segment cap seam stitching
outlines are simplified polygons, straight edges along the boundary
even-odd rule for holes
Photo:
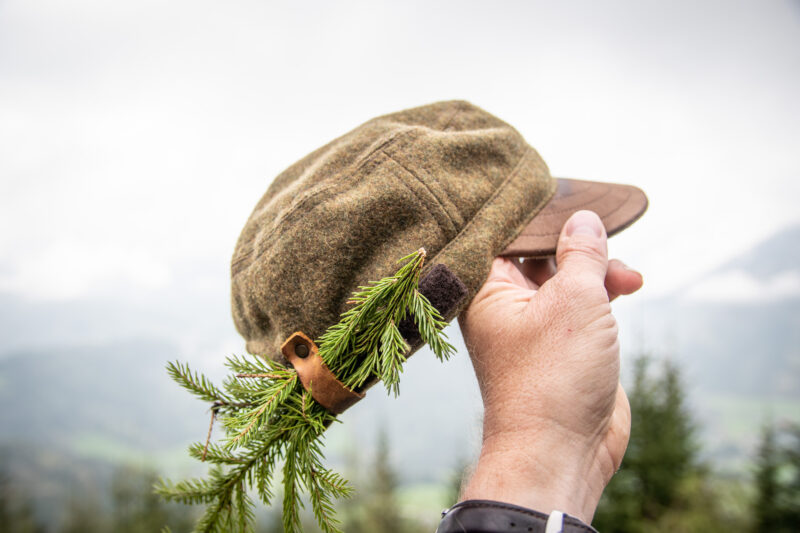
[[[433,220],[436,225],[440,230],[442,229],[436,218],[432,213],[427,203],[402,177],[398,176],[398,180],[404,187],[407,190],[421,203],[429,217]],[[385,153],[384,153],[392,162],[398,163],[392,157]],[[403,166],[398,164],[398,165],[405,170]]]
[[[532,150],[528,145],[526,149],[515,165],[513,169],[503,182],[470,218],[458,234],[445,245],[436,255],[431,262],[432,264],[438,262],[439,257],[446,253],[453,244],[472,226],[474,222],[484,210],[494,202],[494,201],[507,186],[512,183],[522,166],[523,161],[527,159]]]
[[[428,165],[428,160],[423,159],[418,162],[418,166],[421,174],[426,176],[426,185],[430,187],[432,191],[440,191],[436,195],[443,205],[452,206],[452,209],[447,208],[451,218],[457,227],[465,223],[458,209],[445,188],[442,187],[439,180],[436,176],[436,173],[432,171]]]
[[[446,122],[441,128],[442,131],[448,131],[452,124],[458,116],[462,113],[463,109],[459,108],[457,108],[455,112],[450,116]]]
[[[458,234],[458,226],[439,198],[437,196],[425,182],[410,169],[404,165],[390,154],[389,152],[384,152],[387,157],[398,165],[402,169],[406,171],[414,179],[423,185],[450,223],[450,227],[447,232],[454,237]],[[436,218],[431,212],[427,204],[407,183],[401,179],[401,180],[406,187],[413,192],[416,197],[422,202],[429,214],[436,222],[438,226],[442,229]],[[446,237],[450,240],[450,236]]]

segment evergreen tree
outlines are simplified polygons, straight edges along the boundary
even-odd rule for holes
[[[70,495],[69,500],[66,504],[65,515],[62,520],[59,533],[99,533],[111,530],[111,518],[108,508],[104,507],[97,491],[88,488]]]
[[[164,502],[152,489],[158,478],[154,471],[127,466],[122,466],[113,473],[111,484],[112,510],[111,514],[112,530],[118,533],[148,533],[158,531],[167,526],[174,533],[188,532],[191,528],[193,520],[192,510],[186,506]]]
[[[402,516],[397,500],[398,476],[391,463],[391,445],[385,428],[380,428],[377,433],[375,454],[366,471],[368,477],[360,477],[359,483],[364,489],[359,491],[357,497],[351,499],[347,504],[348,518],[344,531],[348,533],[369,533],[377,531],[392,533],[411,533],[416,531]]]
[[[789,473],[785,496],[787,516],[788,521],[796,526],[800,524],[800,424],[790,424],[787,430],[790,439],[790,443],[785,449],[784,454],[786,461],[787,469]]]
[[[682,480],[697,469],[697,448],[693,425],[685,401],[685,395],[676,366],[669,361],[665,361],[660,378],[648,377],[648,360],[643,358],[637,361],[635,373],[635,383],[631,401],[632,426],[638,426],[636,431],[632,432],[627,466],[639,474],[640,512],[645,519],[655,519],[675,503]]]
[[[465,458],[461,457],[456,460],[454,467],[453,466],[447,487],[447,500],[446,505],[449,506],[455,505],[459,500],[463,483],[471,466]]]
[[[776,531],[781,519],[777,499],[779,490],[777,475],[780,465],[776,440],[775,427],[769,422],[763,426],[756,459],[756,470],[755,481],[757,493],[754,506],[755,526],[756,531]]]
[[[399,478],[396,468],[391,463],[391,442],[385,429],[380,429],[377,433],[375,455],[365,470],[367,476],[359,476],[356,483],[359,488],[355,496],[347,501],[343,510],[345,518],[343,530],[349,533],[371,533],[375,532],[398,533],[415,533],[429,529],[412,517],[404,516],[398,498]],[[349,470],[351,474],[355,473],[359,466],[351,466]]]
[[[378,434],[374,461],[372,470],[370,497],[367,504],[367,522],[369,526],[369,531],[379,531],[387,533],[400,533],[404,532],[401,515],[397,501],[396,491],[398,484],[397,474],[391,466],[389,441],[385,428],[381,428]]]
[[[686,404],[685,393],[678,368],[670,362],[665,362],[661,374],[651,376],[649,357],[643,356],[635,360],[632,386],[628,392],[632,416],[631,438],[620,470],[614,477],[605,491],[593,521],[596,528],[604,533],[621,532],[686,531],[723,531],[730,526],[728,519],[721,510],[714,491],[709,482],[707,469],[700,463],[694,425]]]
[[[773,424],[766,424],[762,431],[755,464],[756,468],[755,481],[757,494],[754,503],[753,514],[755,518],[754,531],[786,532],[794,532],[800,530],[800,426],[790,425],[783,431],[779,432]],[[783,437],[783,443],[779,437]]]
[[[35,515],[33,503],[27,492],[19,488],[5,471],[0,471],[0,530],[9,533],[45,533],[45,527]]]

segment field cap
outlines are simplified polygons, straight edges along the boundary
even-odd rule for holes
[[[642,190],[632,186],[552,177],[544,161],[513,127],[466,101],[445,101],[374,118],[305,157],[276,177],[252,212],[238,240],[232,260],[232,309],[235,325],[245,339],[248,352],[284,362],[281,348],[296,331],[316,340],[348,310],[350,293],[369,282],[394,274],[397,260],[422,247],[427,257],[419,289],[449,322],[465,307],[486,280],[495,256],[542,257],[554,254],[561,227],[573,212],[586,208],[599,214],[610,236],[628,226],[643,214],[648,202]],[[405,325],[404,335],[413,353],[422,345],[412,326]]]

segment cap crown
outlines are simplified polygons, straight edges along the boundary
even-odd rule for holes
[[[442,262],[464,283],[470,293],[460,306],[443,318],[449,321],[470,301],[487,277],[493,259],[507,246],[553,195],[556,185],[542,159],[512,127],[476,106],[460,100],[433,104],[375,118],[303,158],[276,177],[249,217],[237,243],[231,265],[233,318],[237,328],[247,342],[248,352],[280,360],[280,346],[292,332],[302,331],[315,340],[348,308],[347,300],[356,287],[392,274],[397,270],[396,260],[423,246],[427,251],[427,268]]]

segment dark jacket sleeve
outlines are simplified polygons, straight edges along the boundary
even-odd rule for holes
[[[468,500],[459,503],[443,512],[443,517],[436,533],[553,533],[557,532],[570,533],[597,533],[595,529],[575,518],[568,515],[555,512],[550,515],[511,504],[486,500]],[[548,529],[548,518],[551,522]]]

